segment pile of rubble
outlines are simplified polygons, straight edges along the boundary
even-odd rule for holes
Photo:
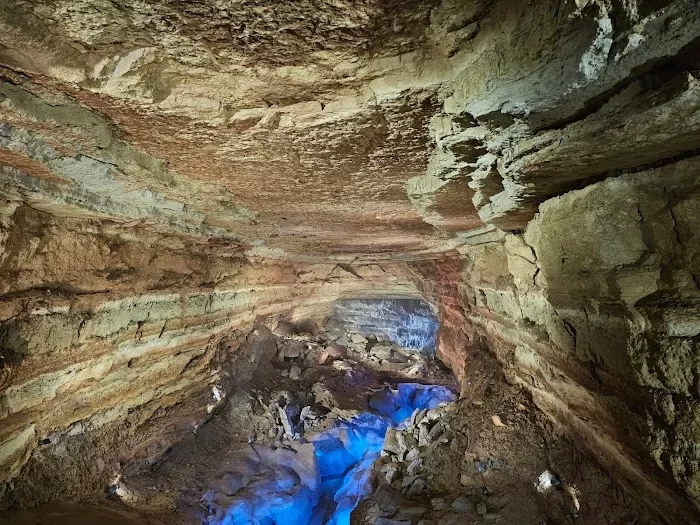
[[[371,501],[366,502],[361,512],[365,523],[380,525],[460,525],[468,523],[500,523],[501,516],[489,508],[487,495],[480,495],[455,493],[450,496],[428,498],[431,491],[429,485],[432,476],[425,467],[427,458],[441,453],[440,448],[454,446],[453,432],[445,416],[455,407],[449,405],[427,410],[416,410],[405,424],[387,431],[381,457],[375,464],[375,478],[378,489]]]
[[[354,359],[362,362],[374,370],[398,372],[407,377],[419,377],[426,371],[425,358],[420,352],[403,349],[389,341],[379,341],[373,334],[366,337],[359,334],[350,334],[348,339],[342,337],[338,339],[347,346],[350,356]]]
[[[504,523],[502,516],[498,513],[490,512],[488,504],[481,498],[472,496],[462,495],[447,497],[435,497],[429,500],[419,502],[409,499],[388,485],[382,485],[377,488],[371,499],[361,503],[356,514],[359,523],[377,525],[484,525]]]
[[[273,332],[278,338],[278,364],[282,366],[282,376],[295,380],[303,379],[306,370],[328,365],[338,370],[351,370],[358,364],[375,371],[398,373],[408,378],[420,378],[426,375],[428,368],[426,356],[419,351],[413,351],[402,348],[390,341],[379,340],[372,334],[366,336],[356,333],[343,333],[327,331],[317,334],[311,332],[297,333],[298,328],[290,323],[280,322]]]
[[[250,430],[249,442],[274,442],[297,441],[307,434],[323,430],[337,418],[352,418],[355,413],[340,408],[336,395],[351,388],[356,393],[361,391],[364,384],[372,384],[369,375],[376,373],[388,373],[413,379],[430,379],[428,369],[436,368],[423,353],[402,349],[390,342],[378,341],[376,337],[344,332],[320,331],[307,327],[301,330],[298,326],[287,322],[280,322],[270,334],[267,344],[270,348],[271,364],[276,371],[266,379],[274,387],[249,392],[247,396],[251,420],[247,425]],[[410,421],[416,424],[416,439],[422,443],[427,439],[433,441],[440,427],[431,427],[430,437],[426,438],[427,415],[422,413],[419,421]],[[338,378],[348,388],[339,390]]]
[[[334,396],[322,382],[317,382],[312,384],[308,391],[299,391],[279,390],[272,393],[266,401],[261,393],[251,394],[250,398],[259,408],[255,426],[256,430],[249,438],[249,442],[284,442],[297,441],[306,436],[325,429],[337,419],[349,419],[358,411],[341,409],[336,406]]]
[[[450,444],[452,437],[452,431],[441,417],[449,407],[440,407],[430,410],[416,410],[404,427],[392,428],[387,432],[382,453],[382,459],[378,463],[380,482],[389,484],[394,488],[410,496],[415,496],[424,492],[426,488],[426,479],[423,472],[424,460],[426,455],[434,453],[433,448]]]

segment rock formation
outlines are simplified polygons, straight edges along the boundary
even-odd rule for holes
[[[334,314],[338,300],[421,299],[433,304],[439,323],[436,353],[460,381],[464,400],[473,394],[471,351],[488,352],[499,361],[511,388],[520,388],[546,420],[591,458],[662,524],[700,521],[700,6],[696,0],[298,0],[196,0],[5,0],[0,8],[0,509],[19,510],[57,499],[75,503],[102,491],[114,465],[96,461],[102,452],[124,468],[151,463],[211,417],[258,358],[239,359],[256,326],[306,321],[320,326]],[[478,502],[453,499],[438,504],[464,509]],[[347,357],[347,349],[326,348],[327,359]],[[378,348],[375,362],[390,361],[393,350]],[[62,470],[85,473],[63,480]]]

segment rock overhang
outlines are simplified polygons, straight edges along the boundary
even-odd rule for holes
[[[588,2],[560,11],[549,1],[530,11],[507,1],[420,1],[389,3],[370,0],[357,4],[332,2],[283,4],[263,1],[239,5],[203,1],[188,6],[168,2],[111,4],[102,2],[12,3],[3,11],[4,119],[12,144],[3,146],[5,165],[45,184],[58,183],[60,167],[78,172],[87,155],[121,184],[83,188],[88,179],[72,180],[73,190],[90,194],[68,200],[78,209],[97,200],[108,206],[120,193],[172,227],[238,242],[257,254],[347,259],[425,258],[459,248],[470,233],[488,225],[522,230],[543,200],[629,165],[601,160],[586,145],[617,139],[619,154],[642,155],[626,134],[599,130],[612,119],[658,142],[651,156],[673,158],[693,148],[693,140],[667,140],[651,120],[671,119],[694,98],[694,81],[666,97],[660,107],[626,119],[620,109],[637,106],[656,89],[644,78],[655,63],[690,72],[698,21],[697,8],[687,1],[666,2],[652,9],[646,6],[611,7],[604,2]],[[564,157],[573,149],[585,151],[587,163],[567,170]],[[60,162],[38,153],[37,141],[61,151]],[[122,209],[120,221],[143,220],[143,211]],[[677,136],[692,137],[696,124],[691,118]],[[551,24],[537,26],[547,16]]]

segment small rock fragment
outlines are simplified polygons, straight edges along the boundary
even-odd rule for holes
[[[328,355],[330,357],[334,359],[343,359],[347,357],[348,351],[346,347],[337,343],[331,343],[326,347],[325,351]]]
[[[410,462],[417,458],[420,454],[420,450],[417,448],[411,448],[413,449],[409,450],[406,456],[405,460]]]
[[[417,478],[411,485],[407,492],[408,495],[417,495],[421,493],[425,490],[426,482],[423,478]]]
[[[542,493],[546,492],[553,487],[558,486],[562,483],[558,475],[548,470],[546,470],[541,473],[535,486],[538,492]]]
[[[429,429],[427,423],[421,423],[418,428],[419,432],[418,442],[419,446],[427,446],[429,443],[428,439]]]
[[[418,443],[412,434],[407,432],[399,432],[396,437],[399,448],[399,455],[406,453],[410,450],[417,447]]]
[[[422,468],[423,464],[423,463],[422,459],[418,457],[419,458],[416,458],[412,461],[411,462],[406,469],[406,473],[409,475],[415,475],[419,473]]]
[[[385,481],[390,484],[397,479],[400,469],[398,465],[394,463],[389,463],[391,464],[384,465],[381,469],[382,476]]]
[[[401,453],[397,437],[398,433],[395,428],[389,428],[386,433],[384,442],[383,447],[384,450],[393,454],[397,455]]]
[[[452,504],[452,508],[457,512],[462,513],[466,513],[472,510],[472,504],[466,496],[462,495],[456,498]]]
[[[285,358],[290,359],[294,359],[299,357],[305,348],[305,346],[303,342],[295,340],[289,340],[285,341],[284,354]]]
[[[292,425],[284,408],[278,406],[277,408],[281,423],[285,434],[289,437],[293,437],[294,433]]]
[[[407,476],[403,478],[402,483],[402,488],[405,488],[409,486],[417,479],[418,479],[418,476]]]
[[[499,427],[506,427],[506,426],[502,421],[499,415],[494,415],[493,414],[492,419],[494,426]]]
[[[442,434],[444,433],[445,429],[441,423],[436,423],[428,433],[426,437],[428,443],[432,443],[437,441]]]
[[[432,499],[431,500],[431,504],[434,510],[439,511],[443,510],[447,510],[450,506],[449,505],[445,500],[444,498],[434,498]]]
[[[356,333],[355,333],[350,336],[351,341],[356,344],[367,344],[367,339],[361,335]]]

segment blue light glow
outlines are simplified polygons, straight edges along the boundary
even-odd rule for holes
[[[351,512],[372,490],[371,478],[372,464],[380,456],[387,428],[398,426],[412,415],[416,409],[430,409],[455,400],[455,395],[446,387],[404,383],[395,389],[386,388],[374,394],[369,402],[369,410],[348,421],[338,420],[334,427],[317,435],[308,443],[302,443],[290,448],[253,445],[247,459],[245,473],[227,478],[234,487],[227,497],[209,490],[203,498],[209,509],[208,525],[349,525]]]

